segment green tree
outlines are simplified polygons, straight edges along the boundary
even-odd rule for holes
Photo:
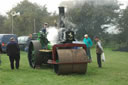
[[[78,39],[82,39],[84,34],[87,33],[89,34],[92,39],[96,34],[98,36],[105,35],[105,32],[106,28],[102,26],[104,25],[109,24],[114,24],[116,20],[117,16],[118,18],[118,13],[114,11],[120,8],[119,7],[117,3],[112,4],[96,5],[94,4],[96,3],[86,3],[86,1],[83,5],[79,4],[76,4],[74,7],[69,9],[67,14],[69,17],[70,21],[76,24],[76,29],[78,30],[77,33],[77,37]]]
[[[5,16],[1,15],[0,16],[0,33],[4,33],[5,32],[4,25],[6,18]]]
[[[44,5],[43,7],[38,5],[34,3],[29,2],[28,0],[23,0],[25,1],[20,2],[18,5],[8,12],[9,17],[8,20],[9,21],[11,21],[12,18],[10,17],[12,17],[11,14],[12,11],[19,12],[20,12],[20,16],[15,16],[13,17],[14,25],[14,33],[18,35],[28,35],[29,33],[33,33],[34,31],[34,27],[36,27],[36,32],[38,32],[41,28],[43,23],[48,21],[50,19],[48,19],[50,15],[50,13],[48,13],[47,9]]]
[[[124,9],[120,17],[119,22],[119,26],[121,33],[119,34],[117,39],[119,43],[125,43],[128,47],[128,36],[127,38],[128,32],[128,7],[126,7],[125,11]]]

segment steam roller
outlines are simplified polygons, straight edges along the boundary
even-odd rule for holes
[[[34,38],[30,41],[28,48],[28,57],[29,65],[33,68],[39,68],[46,64],[51,65],[52,65],[56,74],[63,74],[76,73],[85,74],[87,71],[87,66],[89,61],[87,56],[86,53],[86,45],[84,44],[77,43],[73,43],[75,40],[75,34],[73,30],[67,29],[64,31],[59,32],[58,43],[51,45],[51,43],[47,38],[47,33],[40,32],[36,34],[33,34]],[[64,29],[66,25],[65,26],[64,20],[63,22],[65,16],[64,13],[64,7],[59,7],[59,25],[58,29],[59,27],[61,30],[62,26]],[[37,38],[34,37],[37,36]]]
[[[86,46],[83,44],[75,44],[71,43],[61,44],[54,45],[51,50],[42,49],[41,46],[40,41],[39,43],[36,39],[36,41],[32,41],[29,46],[30,46],[28,53],[28,57],[29,63],[32,68],[38,68],[42,66],[44,65],[42,64],[49,64],[53,65],[54,69],[54,71],[58,74],[64,74],[75,73],[79,73],[83,74],[87,72],[87,65],[89,61],[87,56],[86,55]]]
[[[53,52],[52,56],[53,56],[52,64],[54,64],[54,70],[57,74],[61,74],[76,73],[86,73],[87,69],[88,57],[87,58],[86,53],[85,49],[86,51],[86,46],[81,44],[72,44],[66,43],[68,44],[64,44],[54,45],[53,48]],[[77,49],[78,47],[82,47],[78,49]]]

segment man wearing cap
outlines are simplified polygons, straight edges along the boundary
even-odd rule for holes
[[[44,23],[43,26],[43,28],[41,30],[45,35],[47,31],[46,27],[47,28],[48,27],[48,23]]]
[[[101,56],[102,52],[103,54],[103,48],[101,44],[101,41],[98,36],[94,36],[96,37],[94,38],[96,42],[96,50],[97,58],[97,62],[100,69],[102,67]]]
[[[20,50],[18,44],[15,40],[13,36],[12,38],[11,36],[10,41],[7,45],[6,52],[7,50],[7,54],[9,57],[11,68],[13,71],[14,67],[14,61],[16,61],[16,65],[15,63],[16,67],[16,69],[20,69],[19,68],[20,54]]]
[[[2,52],[2,48],[0,43],[0,55]],[[1,60],[1,54],[0,57],[0,66],[2,61]]]
[[[0,53],[2,53],[2,47],[0,43]]]
[[[88,34],[85,34],[84,37],[83,41],[85,44],[87,48],[86,51],[88,57],[91,63],[92,60],[90,52],[90,46],[91,48],[93,44],[92,41],[88,36]]]

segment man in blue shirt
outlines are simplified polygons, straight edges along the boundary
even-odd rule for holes
[[[88,36],[88,34],[85,34],[84,37],[83,41],[85,44],[87,48],[86,51],[88,57],[91,63],[91,61],[92,61],[90,52],[90,48],[91,48],[93,44],[92,41]]]
[[[48,25],[48,23],[44,23],[43,28],[40,30],[45,34],[46,34]]]

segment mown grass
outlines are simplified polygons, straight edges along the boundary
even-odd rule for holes
[[[28,64],[27,55],[25,52],[21,52],[20,70],[12,70],[10,69],[9,60],[8,56],[6,54],[2,54],[2,64],[0,67],[0,85],[128,85],[128,54],[127,52],[123,52],[111,51],[111,49],[105,49],[106,61],[107,62],[103,62],[103,68],[98,68],[97,62],[96,59],[95,48],[91,49],[91,53],[93,58],[93,62],[88,64],[88,70],[86,74],[87,75],[78,74],[62,75],[58,75],[55,73],[54,72],[52,68],[46,67],[43,69],[34,69],[30,68]]]

